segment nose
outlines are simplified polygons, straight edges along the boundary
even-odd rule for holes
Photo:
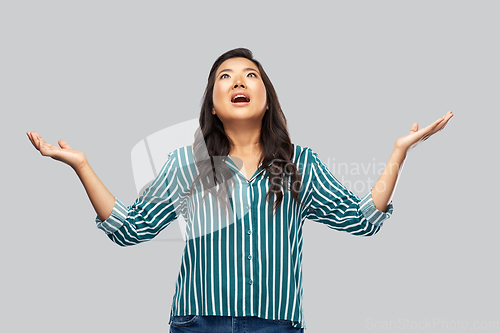
[[[245,88],[245,86],[243,82],[238,78],[235,82],[234,86],[233,86],[235,89],[239,87],[244,88]]]

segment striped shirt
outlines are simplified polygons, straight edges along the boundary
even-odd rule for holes
[[[326,224],[329,228],[361,236],[370,236],[377,233],[385,220],[392,215],[392,201],[384,213],[376,209],[370,192],[361,199],[350,191],[335,178],[327,167],[310,148],[294,145],[294,153],[291,159],[297,166],[301,175],[300,204],[293,199],[290,191],[284,191],[283,201],[276,212],[269,214],[270,204],[264,199],[270,185],[267,171],[260,166],[249,180],[242,174],[230,156],[223,160],[234,173],[231,202],[232,211],[227,216],[210,193],[203,202],[200,187],[190,194],[191,185],[198,174],[198,169],[195,165],[192,146],[186,146],[171,152],[157,177],[129,208],[116,198],[110,217],[103,221],[97,216],[96,223],[112,241],[121,246],[129,246],[150,240],[179,216],[183,217],[186,222],[184,237],[186,241],[171,308],[171,316],[199,315],[212,316],[255,316],[272,320],[291,320],[294,327],[306,329],[303,306],[302,269],[303,225],[306,219]]]

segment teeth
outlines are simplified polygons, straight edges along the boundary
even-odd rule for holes
[[[243,97],[241,98],[245,98],[245,100],[249,101],[249,98],[243,94],[239,94],[235,96],[234,96],[231,101],[233,102],[238,98]]]

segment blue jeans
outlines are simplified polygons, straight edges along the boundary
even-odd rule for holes
[[[172,316],[170,326],[170,333],[181,333],[185,332],[194,333],[250,333],[254,332],[261,333],[304,333],[304,328],[296,328],[292,326],[292,322],[288,320],[270,320],[252,316],[239,317],[225,316],[210,316],[188,315],[186,316]]]

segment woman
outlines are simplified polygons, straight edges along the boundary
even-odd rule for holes
[[[109,192],[92,170],[83,152],[72,149],[64,140],[59,141],[60,148],[47,143],[35,132],[27,132],[32,143],[42,154],[70,165],[80,178],[97,214],[96,223],[112,241],[124,247],[150,240],[180,215],[186,220],[186,243],[170,315],[171,332],[231,332],[237,329],[244,332],[303,332],[306,327],[303,314],[302,271],[302,228],[305,218],[322,223],[330,228],[364,236],[375,235],[392,212],[392,197],[397,179],[407,153],[418,144],[444,128],[453,115],[451,111],[428,126],[419,130],[417,122],[413,124],[409,134],[396,139],[391,156],[382,174],[370,192],[362,198],[355,196],[339,182],[311,149],[292,144],[275,90],[260,63],[254,59],[250,50],[240,48],[226,52],[216,60],[210,72],[200,115],[200,127],[191,146],[182,147],[172,152],[155,180],[131,206],[127,207]]]

